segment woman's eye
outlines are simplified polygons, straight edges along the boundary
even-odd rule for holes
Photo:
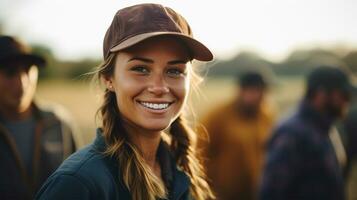
[[[136,73],[148,74],[150,72],[146,67],[142,66],[137,66],[132,68],[131,67],[131,71],[138,72]]]
[[[180,76],[185,75],[185,72],[183,70],[174,68],[169,69],[167,70],[167,74],[170,74],[168,75],[176,77]]]

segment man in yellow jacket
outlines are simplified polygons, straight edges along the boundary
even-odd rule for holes
[[[200,140],[199,145],[202,149],[206,160],[207,173],[211,181],[211,184],[219,200],[249,200],[257,198],[257,190],[263,166],[265,152],[264,147],[267,140],[274,121],[274,114],[268,107],[264,99],[266,92],[267,83],[263,76],[256,72],[248,72],[240,76],[239,83],[239,92],[236,98],[232,101],[212,111],[202,122],[205,127],[208,135],[208,140]]]

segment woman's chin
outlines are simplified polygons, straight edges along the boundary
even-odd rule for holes
[[[142,128],[146,129],[146,130],[155,132],[156,131],[162,131],[166,129],[170,126],[170,122],[166,122],[165,120],[165,122],[153,120],[151,121],[149,121],[144,124],[142,124]]]
[[[152,126],[148,126],[144,127],[146,130],[154,132],[160,132],[168,128],[168,126],[164,126],[156,125],[157,126],[150,125]]]

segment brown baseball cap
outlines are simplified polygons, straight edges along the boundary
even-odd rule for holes
[[[158,4],[139,4],[133,6],[127,7],[120,10],[115,14],[114,18],[105,35],[103,47],[103,55],[105,60],[109,56],[110,52],[116,52],[132,46],[146,39],[162,35],[170,35],[179,38],[187,46],[190,51],[192,58],[203,61],[209,61],[213,59],[213,56],[210,50],[200,42],[193,38],[192,32],[190,27],[186,20],[179,14],[172,9]]]

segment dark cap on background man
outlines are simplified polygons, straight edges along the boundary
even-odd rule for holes
[[[110,53],[119,51],[130,47],[140,42],[152,37],[166,35],[176,37],[182,41],[187,47],[191,54],[192,58],[203,61],[209,61],[213,59],[213,55],[207,47],[197,40],[193,38],[192,32],[190,27],[186,20],[179,14],[170,8],[157,4],[141,4],[124,8],[118,11],[114,17],[112,22],[107,31],[104,39],[103,52],[104,59],[107,59]]]
[[[329,91],[335,89],[336,89],[349,93],[356,91],[356,87],[352,85],[347,74],[342,70],[337,67],[327,66],[321,66],[316,68],[308,75],[307,80],[307,89],[311,91],[322,89]]]
[[[8,66],[13,62],[21,62],[25,63],[29,65],[35,65],[40,67],[45,65],[45,59],[40,56],[36,55],[32,53],[31,52],[30,48],[21,43],[12,37],[8,36],[0,36],[0,68]]]
[[[264,76],[258,72],[250,71],[252,72],[246,72],[240,75],[239,78],[238,82],[241,87],[260,87],[265,88],[267,84],[267,81],[266,81]]]

